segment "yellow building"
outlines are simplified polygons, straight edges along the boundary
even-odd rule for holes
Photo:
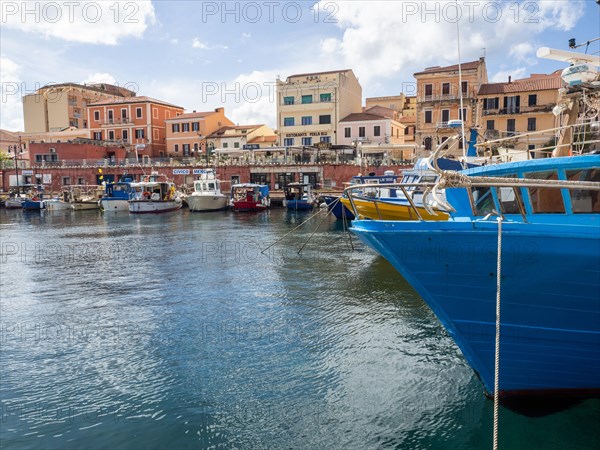
[[[198,157],[206,153],[208,137],[222,127],[235,125],[232,121],[225,116],[224,112],[224,108],[217,108],[213,111],[203,112],[196,112],[181,114],[175,117],[165,120],[166,128],[166,138],[167,154],[172,157],[188,157],[193,156]]]
[[[24,129],[26,133],[40,133],[60,131],[72,127],[82,129],[88,129],[87,116],[87,105],[96,102],[113,98],[131,97],[136,95],[135,91],[108,84],[87,84],[63,83],[61,84],[48,85],[38,89],[35,93],[23,96]]]
[[[513,80],[509,78],[508,82],[483,84],[479,89],[477,101],[477,107],[478,125],[486,140],[492,140],[508,137],[515,136],[515,140],[505,144],[513,148],[521,150],[534,150],[548,145],[554,137],[553,133],[538,133],[518,139],[519,134],[535,132],[555,127],[557,118],[552,112],[553,107],[557,104],[559,92],[558,91],[563,85],[559,70],[549,74],[532,74],[529,78]]]
[[[426,150],[432,150],[440,143],[457,133],[457,129],[451,127],[449,122],[453,120],[463,120],[467,132],[475,123],[476,95],[481,85],[487,83],[487,72],[484,57],[478,60],[461,64],[462,86],[459,80],[458,65],[442,67],[436,66],[414,74],[417,81],[417,101],[415,141],[418,146],[422,146]],[[462,155],[462,141],[457,149],[452,153],[456,156]],[[463,99],[463,110],[461,111],[460,104],[461,94]]]
[[[352,113],[358,113],[362,111],[362,88],[352,70],[342,70],[292,75],[288,77],[285,82],[277,79],[277,128],[279,135],[279,144],[287,147],[300,146],[313,146],[320,142],[338,144],[337,128],[340,120]]]
[[[399,116],[415,116],[416,112],[416,104],[417,96],[407,96],[402,93],[397,96],[387,96],[366,98],[365,101],[366,104],[365,108],[366,110],[376,106],[379,106],[391,109],[397,112]]]

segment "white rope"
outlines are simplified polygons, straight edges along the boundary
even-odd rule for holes
[[[502,244],[502,217],[498,216],[498,231],[497,254],[497,282],[496,305],[496,322],[495,345],[494,383],[494,401],[493,424],[493,449],[498,450],[498,424],[499,402],[499,379],[500,347],[500,310],[501,288],[501,266]]]

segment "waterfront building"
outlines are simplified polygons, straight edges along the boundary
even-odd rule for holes
[[[398,96],[386,96],[366,98],[365,101],[365,109],[369,109],[376,106],[382,106],[393,110],[397,112],[399,116],[416,116],[416,108],[417,96],[408,96],[401,92]]]
[[[358,113],[362,111],[362,87],[351,69],[291,75],[285,81],[277,80],[277,126],[279,138],[279,144],[286,147],[313,146],[321,142],[335,145],[339,143],[337,132],[339,121],[352,113]]]
[[[509,77],[508,82],[483,84],[478,91],[477,100],[477,113],[480,132],[487,140],[492,140],[502,138],[554,128],[558,119],[552,112],[553,107],[558,103],[559,90],[563,85],[560,69],[550,74],[533,74],[528,78],[513,80]],[[535,149],[549,146],[553,143],[554,133],[536,134],[520,139],[515,139],[514,148],[520,150],[530,150],[533,157],[537,156]]]
[[[24,126],[26,133],[36,133],[55,132],[72,127],[80,129],[88,129],[87,107],[92,103],[104,100],[129,97],[133,97],[137,94],[129,89],[105,83],[87,84],[68,83],[53,84],[42,87],[34,93],[23,96],[22,100],[23,104]]]
[[[208,137],[223,127],[228,126],[234,126],[233,122],[225,116],[223,106],[212,111],[185,113],[165,120],[166,128],[166,136],[167,154],[171,157],[198,157],[206,153]]]
[[[114,142],[125,145],[132,157],[165,158],[167,153],[166,136],[166,120],[183,114],[184,108],[146,96],[108,99],[88,105],[88,120],[91,140]]]
[[[479,60],[461,64],[462,80],[462,86],[459,80],[458,64],[444,67],[434,66],[414,74],[417,82],[416,132],[415,136],[416,144],[428,151],[434,149],[440,143],[457,133],[457,129],[449,127],[450,120],[463,120],[466,132],[475,125],[476,95],[481,85],[488,82],[485,60],[482,56]],[[453,152],[455,156],[462,156],[462,142],[460,142],[458,148]],[[462,95],[464,108],[460,108]]]
[[[208,136],[208,143],[209,149],[217,150],[222,153],[233,153],[240,152],[244,150],[255,150],[260,148],[273,147],[276,142],[276,134],[271,128],[263,124],[257,125],[234,125],[222,127]]]

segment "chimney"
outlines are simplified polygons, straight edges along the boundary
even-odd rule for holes
[[[193,110],[193,113],[196,113],[196,110]]]
[[[508,79],[508,83],[511,83],[511,77],[509,74]]]

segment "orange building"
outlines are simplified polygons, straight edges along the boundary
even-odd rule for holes
[[[195,112],[182,114],[166,120],[166,134],[167,154],[171,157],[197,157],[202,154],[206,154],[206,147],[207,137],[223,127],[228,126],[232,126],[235,124],[224,115],[224,108],[220,107],[213,111],[203,112]]]
[[[108,99],[88,105],[88,121],[91,140],[114,142],[122,144],[128,149],[129,157],[137,155],[154,158],[166,157],[167,152],[166,137],[166,120],[184,113],[184,108],[159,100],[144,96],[137,97]]]
[[[414,74],[417,81],[417,106],[415,139],[417,145],[423,146],[425,150],[431,150],[449,137],[456,134],[457,130],[449,126],[449,121],[459,119],[464,121],[466,131],[475,125],[476,95],[481,85],[487,83],[487,72],[484,57],[478,60],[461,64],[461,70],[462,86],[459,80],[458,65],[443,67],[435,66]],[[460,112],[460,104],[461,94],[463,99],[463,110]],[[463,152],[454,151],[455,156]],[[463,148],[461,142],[459,148]]]

